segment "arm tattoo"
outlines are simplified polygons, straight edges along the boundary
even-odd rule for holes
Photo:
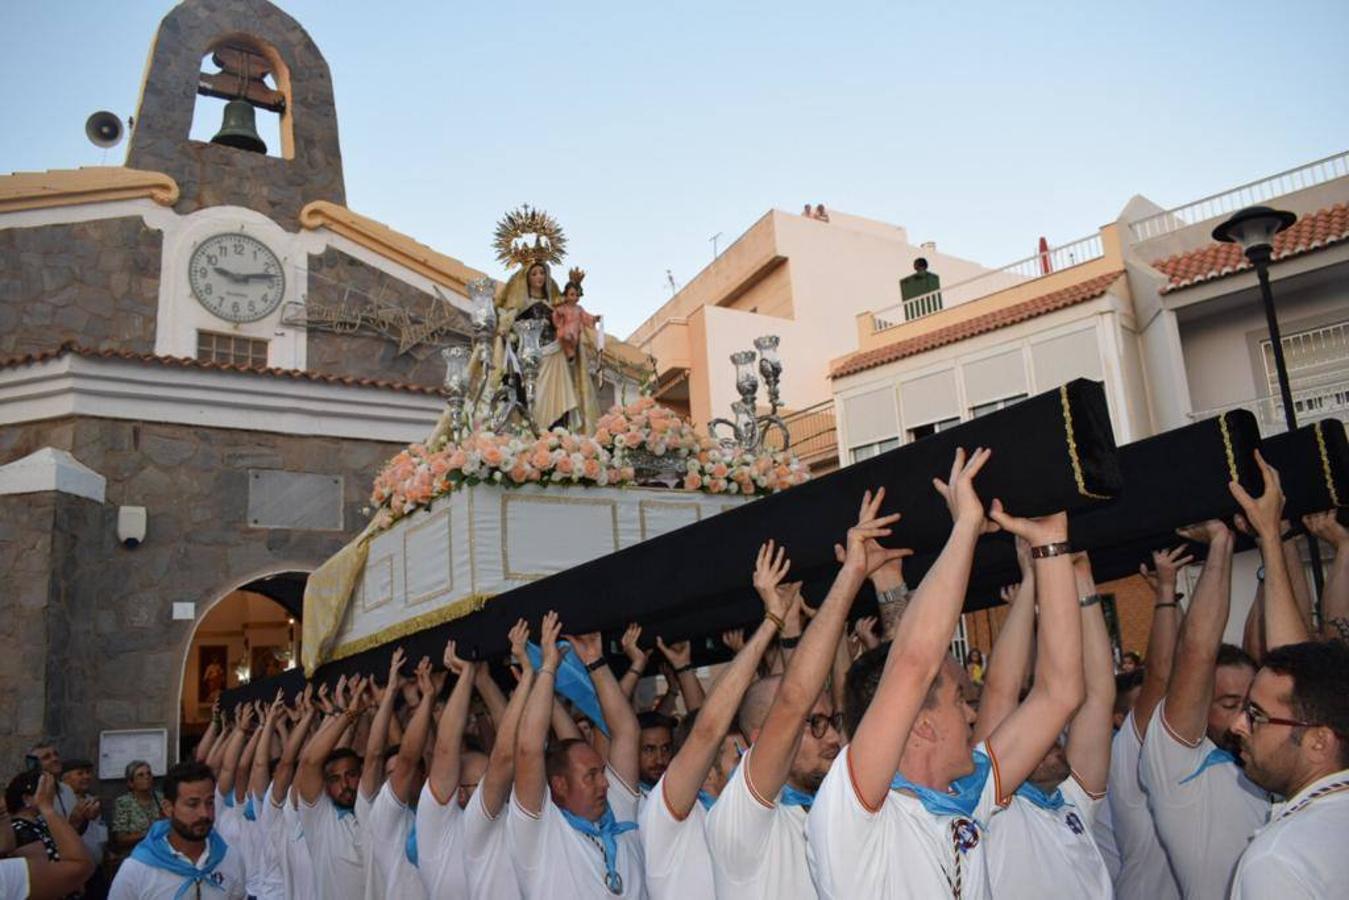
[[[1333,617],[1327,621],[1324,633],[1327,638],[1333,640],[1338,640],[1345,643],[1349,643],[1349,617]]]
[[[899,621],[908,605],[910,597],[910,592],[906,585],[902,584],[892,592],[894,599],[882,600],[878,595],[878,604],[882,636],[882,640],[892,640]]]

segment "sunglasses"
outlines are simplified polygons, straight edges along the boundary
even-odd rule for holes
[[[826,715],[821,713],[809,716],[806,723],[813,737],[817,739],[822,739],[831,727],[838,733],[842,734],[843,717],[841,713],[836,713],[832,715]]]

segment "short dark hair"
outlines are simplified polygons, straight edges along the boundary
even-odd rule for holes
[[[1143,661],[1141,656],[1138,652],[1130,650],[1131,651],[1126,651],[1121,655],[1121,659],[1132,659],[1136,665],[1141,665]]]
[[[8,784],[5,791],[5,802],[7,810],[12,814],[16,813],[24,808],[23,796],[36,794],[37,787],[41,773],[37,770],[26,770],[14,776]]]
[[[322,769],[325,773],[329,766],[344,759],[351,759],[356,761],[359,766],[361,762],[361,757],[351,747],[339,747],[330,752],[324,760]]]
[[[1252,656],[1239,646],[1223,643],[1219,648],[1216,660],[1216,667],[1231,666],[1241,666],[1248,667],[1253,671],[1259,668]]]
[[[583,288],[579,282],[569,280],[564,286],[562,292],[565,295],[568,290],[575,288],[579,297],[584,296]]]
[[[214,772],[206,763],[192,760],[178,763],[169,768],[164,777],[162,785],[163,796],[171,802],[175,802],[177,798],[180,784],[207,781],[215,783],[216,779]]]
[[[555,742],[549,746],[545,759],[545,772],[548,779],[565,776],[570,766],[570,752],[573,747],[587,743],[583,740],[576,737]]]
[[[677,720],[656,710],[649,710],[638,714],[639,729],[643,730],[661,728],[668,729],[673,733],[677,725]]]
[[[874,648],[863,653],[855,660],[847,672],[844,689],[844,727],[849,738],[854,735],[878,687],[892,643],[887,641]],[[944,680],[940,668],[929,686],[922,705],[922,709],[931,709],[936,703],[938,692]]]
[[[914,258],[913,265],[916,270],[920,267],[924,269],[928,268],[928,261],[923,257]]]
[[[1297,719],[1330,728],[1336,734],[1339,745],[1339,768],[1349,768],[1349,646],[1339,641],[1323,642],[1307,642],[1284,645],[1271,650],[1265,657],[1263,668],[1293,678],[1291,705]]]

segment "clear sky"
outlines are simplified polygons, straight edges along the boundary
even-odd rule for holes
[[[771,206],[797,212],[806,201],[907,226],[910,238],[995,267],[1031,254],[1041,233],[1057,244],[1091,233],[1138,192],[1168,207],[1349,148],[1348,4],[1345,0],[1064,2],[569,3],[282,0],[324,52],[334,78],[349,206],[498,276],[490,245],[492,226],[504,211],[526,201],[554,213],[570,237],[569,263],[588,269],[586,306],[606,316],[611,331],[625,335],[667,298],[666,269],[683,284],[711,259],[710,236],[720,231],[722,248]],[[0,7],[0,81],[3,87],[0,172],[96,165],[105,157],[83,138],[83,120],[97,108],[132,115],[150,43],[168,0],[4,0]],[[126,144],[107,153],[107,164],[122,163]]]

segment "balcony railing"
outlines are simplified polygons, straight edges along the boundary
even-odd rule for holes
[[[837,452],[836,423],[834,403],[830,400],[800,410],[783,417],[791,438],[791,450],[800,459],[809,464],[833,457]],[[778,432],[774,429],[765,437],[765,444],[772,449],[781,449],[781,440]]]
[[[983,272],[970,278],[909,299],[899,304],[872,313],[872,328],[875,333],[930,315],[944,308],[984,297],[1025,282],[1105,256],[1100,232],[1092,235],[1046,250],[996,269]]]
[[[1228,215],[1244,207],[1266,203],[1276,197],[1318,185],[1349,175],[1349,150],[1341,153],[1200,199],[1179,207],[1136,220],[1129,225],[1133,241],[1139,242],[1165,235],[1204,221]]]
[[[1299,425],[1305,425],[1322,419],[1349,415],[1349,380],[1341,380],[1292,391],[1293,401]],[[1250,410],[1256,416],[1262,436],[1267,437],[1287,431],[1281,398],[1276,396],[1254,398],[1216,408],[1192,412],[1190,418],[1196,421],[1212,417],[1220,413],[1239,408]]]

